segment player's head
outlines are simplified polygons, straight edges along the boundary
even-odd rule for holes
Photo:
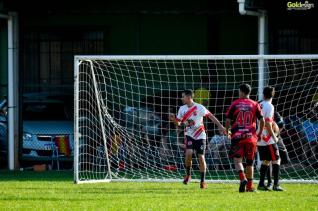
[[[248,84],[244,83],[240,85],[239,88],[239,96],[240,98],[244,98],[249,97],[251,90],[251,86]]]
[[[274,87],[268,86],[264,88],[263,92],[263,96],[265,100],[269,100],[273,98],[275,94],[275,90]]]
[[[182,94],[182,101],[184,104],[188,104],[193,102],[193,100],[194,94],[192,90],[188,89],[187,89],[183,91]]]

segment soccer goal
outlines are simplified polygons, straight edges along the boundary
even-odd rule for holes
[[[226,110],[234,99],[238,98],[238,87],[242,82],[249,83],[252,87],[251,99],[260,100],[263,86],[270,85],[275,87],[276,93],[273,104],[284,120],[285,126],[281,132],[281,136],[286,146],[290,161],[282,164],[281,177],[285,181],[308,182],[318,182],[318,146],[317,142],[318,136],[318,55],[228,55],[226,56],[75,56],[75,138],[74,157],[75,183],[92,182],[123,181],[182,181],[185,172],[184,167],[184,136],[182,128],[178,130],[168,119],[169,114],[177,112],[178,107],[182,105],[181,99],[181,92],[185,89],[192,89],[195,95],[194,100],[204,105],[224,124]],[[206,152],[207,172],[206,177],[207,181],[238,181],[232,160],[228,158],[228,152],[230,140],[218,133],[217,127],[206,119],[204,123],[207,130],[207,148]],[[198,162],[193,158],[192,178],[199,178]],[[254,177],[258,179],[258,169]]]

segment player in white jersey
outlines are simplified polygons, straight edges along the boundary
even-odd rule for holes
[[[184,123],[185,129],[185,139],[186,151],[185,158],[186,174],[183,183],[187,185],[190,180],[191,176],[191,172],[192,160],[193,151],[196,151],[199,162],[201,177],[200,188],[205,188],[207,187],[205,182],[206,166],[205,158],[204,157],[206,145],[206,134],[203,122],[203,117],[206,117],[212,120],[218,127],[221,133],[225,133],[225,129],[214,115],[207,110],[203,105],[194,102],[193,99],[194,95],[192,90],[185,90],[182,94],[182,100],[184,105],[180,107],[176,118],[174,114],[170,114],[170,120],[174,122],[178,126]]]
[[[264,191],[271,190],[265,186],[264,182],[269,166],[270,162],[272,162],[273,168],[274,185],[273,188],[274,191],[284,191],[279,185],[280,161],[279,150],[277,144],[278,140],[277,135],[274,131],[275,131],[274,126],[275,128],[274,117],[274,107],[272,104],[272,98],[274,97],[275,91],[273,87],[265,87],[263,91],[263,96],[264,100],[260,102],[260,106],[262,110],[265,121],[265,128],[260,138],[257,143],[260,159],[262,163],[260,170],[260,178],[258,188],[258,190],[266,190]]]

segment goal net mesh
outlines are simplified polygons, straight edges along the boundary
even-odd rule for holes
[[[286,146],[290,161],[281,165],[281,178],[285,180],[308,181],[317,181],[318,166],[317,159],[318,154],[317,140],[318,134],[317,109],[318,95],[318,57],[302,57],[298,58],[288,57],[261,57],[252,57],[226,56],[222,57],[204,56],[184,56],[140,57],[136,56],[124,57],[84,57],[78,56],[75,60],[76,77],[75,92],[75,176],[76,182],[120,180],[165,181],[182,180],[185,173],[184,162],[184,136],[182,128],[178,130],[167,118],[170,113],[176,114],[178,108],[182,105],[181,98],[181,92],[185,89],[193,89],[195,94],[194,100],[206,106],[220,121],[224,126],[225,122],[225,114],[232,101],[238,98],[238,87],[242,82],[249,83],[252,87],[251,99],[256,100],[260,98],[259,92],[260,80],[266,85],[275,86],[276,94],[272,102],[275,108],[284,119],[285,127],[281,132],[281,136]],[[207,147],[205,156],[207,165],[206,180],[229,181],[237,179],[237,174],[234,168],[233,160],[228,157],[230,142],[226,137],[218,134],[217,126],[205,118],[204,122],[207,133]],[[199,178],[199,166],[194,154],[192,173],[192,178]],[[258,169],[253,177],[258,178]]]

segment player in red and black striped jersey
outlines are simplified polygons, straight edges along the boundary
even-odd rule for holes
[[[239,99],[235,100],[231,105],[228,110],[226,114],[227,121],[226,122],[226,128],[227,134],[230,134],[230,125],[231,127],[231,147],[230,151],[229,156],[234,159],[235,167],[238,172],[240,180],[240,185],[239,192],[254,191],[253,186],[253,173],[254,175],[253,163],[256,151],[257,136],[260,135],[264,127],[264,120],[261,109],[258,103],[250,99],[249,96],[251,89],[250,85],[246,84],[242,84],[239,88]],[[256,129],[257,119],[261,122],[260,127],[260,132],[256,135]],[[244,169],[242,161],[245,156],[246,162],[246,175],[245,177]]]

